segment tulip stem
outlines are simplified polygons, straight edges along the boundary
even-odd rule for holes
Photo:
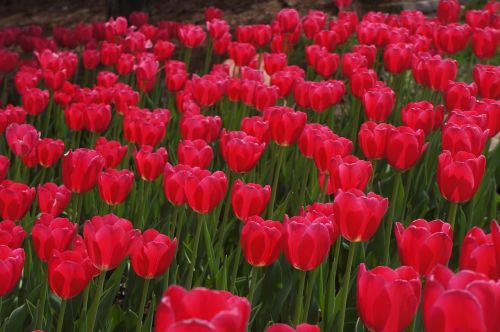
[[[319,269],[320,268],[316,268],[316,269],[310,272],[309,273],[309,278],[306,291],[304,309],[304,313],[305,317],[303,317],[303,321],[307,321],[309,312],[310,305],[312,300],[312,295],[314,287],[316,284],[316,280],[318,275]]]
[[[67,300],[65,299],[64,298],[61,302],[61,305],[59,313],[56,332],[61,332],[64,320],[64,317],[67,304]]]
[[[333,310],[334,312],[335,294],[335,282],[337,273],[340,251],[342,241],[340,238],[336,241],[334,253],[334,257],[331,268],[330,274],[328,279],[327,288],[327,298],[326,309],[323,310],[323,314],[326,318],[326,325],[325,329],[329,328],[331,324],[331,321],[334,317]]]
[[[101,297],[103,292],[104,284],[106,276],[106,271],[102,271],[99,277],[97,286],[93,302],[88,313],[87,332],[93,332],[95,324],[97,312],[100,302]]]
[[[45,309],[46,299],[48,291],[48,281],[44,280],[41,290],[39,305],[36,307],[38,308],[35,323],[35,329],[38,329],[43,330],[43,321]]]
[[[342,288],[342,295],[340,313],[340,320],[339,318],[340,325],[338,331],[344,331],[345,319],[346,309],[349,292],[350,281],[351,273],[353,262],[357,247],[358,242],[350,242],[349,246],[349,250],[346,268]]]
[[[268,214],[269,218],[272,218],[274,211],[275,207],[275,203],[277,192],[278,183],[280,172],[283,162],[285,154],[286,151],[284,147],[280,147],[277,153],[278,154],[277,158],[277,162],[275,166],[275,172],[274,174],[272,188],[270,204],[268,206]]]
[[[138,321],[136,329],[136,332],[140,332],[142,331],[144,311],[148,293],[149,286],[151,279],[145,279],[143,286],[141,299],[138,316]]]
[[[260,268],[253,266],[251,272],[251,276],[249,292],[248,301],[249,299],[250,304],[252,304],[255,294],[257,287],[259,276]]]
[[[448,219],[448,223],[450,224],[453,231],[455,231],[454,227],[455,223],[456,216],[458,208],[458,203],[452,202],[450,202],[447,218]]]
[[[304,297],[304,291],[307,272],[305,271],[299,270],[299,286],[296,300],[295,305],[295,311],[294,322],[296,326],[300,323],[302,314],[302,309]]]
[[[353,150],[355,150],[357,138],[359,119],[360,114],[360,109],[359,105],[360,105],[359,101],[354,96],[350,96],[352,97],[352,101],[351,106],[352,117],[350,138],[353,144]]]
[[[201,233],[203,226],[203,219],[202,214],[197,222],[196,231],[193,244],[191,260],[189,268],[187,281],[186,284],[187,288],[190,289],[192,288],[192,284],[194,272],[196,266],[196,262],[197,258],[199,242],[200,242]]]
[[[400,185],[399,184],[402,180],[402,173],[396,170],[395,177],[393,183],[392,193],[389,211],[386,224],[385,237],[384,259],[385,265],[389,265],[390,261],[390,251],[389,253],[391,239],[391,235],[396,206],[399,194],[399,189]]]
[[[190,62],[192,51],[192,49],[188,47],[185,48],[183,63],[184,62],[186,66],[186,70],[189,74],[189,68]]]
[[[90,290],[90,286],[87,286],[84,291],[83,297],[83,301],[81,311],[80,317],[85,317],[86,312],[87,310],[89,295]]]

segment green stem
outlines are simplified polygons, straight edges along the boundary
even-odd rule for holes
[[[351,110],[353,118],[352,117],[350,138],[353,144],[354,150],[355,150],[357,138],[359,120],[360,112],[359,106],[360,104],[356,97],[352,96]]]
[[[83,300],[80,317],[85,317],[85,315],[87,310],[89,295],[90,291],[90,287],[89,285],[85,288],[83,296]]]
[[[389,213],[386,220],[385,238],[384,239],[385,243],[384,254],[384,261],[386,265],[389,265],[390,257],[390,251],[389,253],[391,239],[391,235],[393,223],[397,201],[399,194],[399,184],[402,180],[402,173],[396,170],[392,191],[392,201],[390,203]]]
[[[252,304],[255,294],[257,287],[259,276],[260,268],[253,266],[251,272],[251,276],[249,292],[248,299],[250,303],[251,304]]]
[[[143,287],[140,305],[139,310],[137,327],[136,328],[136,332],[140,332],[142,331],[143,319],[144,311],[148,293],[148,290],[151,279],[145,279]]]
[[[57,332],[61,332],[64,320],[64,317],[67,304],[67,299],[63,299],[61,303],[61,305],[58,318],[57,327]]]
[[[296,300],[295,305],[295,311],[294,322],[296,326],[300,323],[302,314],[302,309],[304,297],[304,291],[307,272],[305,271],[300,270],[299,273],[299,286]]]
[[[452,202],[450,202],[447,218],[448,220],[448,222],[451,226],[453,231],[455,231],[454,225],[455,227],[455,221],[458,208],[458,203]]]
[[[199,244],[201,235],[201,232],[203,227],[203,223],[202,219],[197,221],[196,231],[194,239],[194,243],[192,251],[191,263],[190,263],[186,285],[188,289],[192,289],[192,284],[197,257]]]
[[[233,267],[231,278],[231,290],[233,293],[236,292],[236,279],[240,263],[241,259],[242,251],[240,246],[237,246],[236,251],[237,251],[236,254]]]
[[[41,290],[39,306],[37,311],[35,323],[35,329],[39,329],[43,330],[43,320],[45,311],[45,307],[48,290],[48,280],[44,279],[43,285]],[[45,272],[41,274],[45,275]]]
[[[189,74],[189,68],[190,62],[192,51],[192,49],[190,48],[186,48],[184,53],[184,57],[183,61],[186,65],[186,70]]]
[[[97,286],[93,302],[88,313],[87,330],[87,332],[93,332],[95,324],[97,312],[100,302],[101,297],[103,292],[104,284],[106,276],[106,271],[102,271],[99,277]]]
[[[307,322],[309,312],[310,304],[311,306],[312,296],[313,290],[316,283],[317,275],[318,277],[319,267],[314,270],[309,272],[309,277],[306,291],[304,309],[304,315],[303,320]]]
[[[342,239],[338,238],[336,242],[334,252],[334,257],[331,268],[330,274],[328,279],[327,288],[327,300],[326,307],[323,311],[326,318],[326,328],[330,327],[333,319],[334,315],[333,309],[335,301],[335,285],[336,277],[338,266],[341,244],[342,244]]]
[[[273,179],[271,198],[270,202],[268,206],[268,215],[271,219],[274,212],[275,207],[275,203],[280,172],[283,162],[285,154],[286,151],[284,147],[280,147],[278,153],[277,159],[277,163],[275,167],[275,171]]]
[[[347,263],[343,282],[342,289],[342,293],[340,317],[339,321],[340,325],[338,331],[344,331],[345,320],[347,301],[349,293],[350,279],[353,262],[357,247],[358,242],[351,242],[349,245],[349,250]]]

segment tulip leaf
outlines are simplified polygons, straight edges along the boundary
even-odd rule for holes
[[[26,303],[21,305],[14,309],[8,318],[5,324],[5,331],[22,331],[24,330],[25,322],[29,316],[29,311],[28,307]]]

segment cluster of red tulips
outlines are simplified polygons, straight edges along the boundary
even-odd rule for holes
[[[39,26],[0,29],[0,254],[0,331],[115,331],[268,332],[363,331],[495,332],[500,330],[500,228],[498,218],[500,171],[500,52],[500,3],[492,0],[480,8],[462,8],[457,0],[440,0],[436,18],[413,9],[394,14],[370,11],[361,18],[349,9],[350,1],[336,1],[341,10],[336,17],[312,9],[302,18],[295,9],[281,9],[270,24],[229,26],[220,10],[212,7],[205,10],[206,26],[166,21],[150,23],[143,11],[103,22],[80,23],[72,27],[53,27],[51,37]]]

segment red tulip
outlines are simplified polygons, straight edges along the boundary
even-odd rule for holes
[[[473,52],[479,59],[488,59],[494,57],[497,53],[499,42],[499,33],[497,29],[487,27],[483,29],[479,28],[474,29],[472,35],[472,42],[471,44]]]
[[[108,140],[104,137],[98,137],[95,144],[95,149],[104,159],[105,163],[105,167],[109,168],[113,168],[117,166],[122,161],[124,157],[127,152],[128,148],[126,145],[121,145],[120,142],[113,140]]]
[[[443,94],[445,105],[447,110],[450,111],[457,109],[464,111],[468,111],[471,107],[473,103],[472,97],[476,95],[477,91],[477,86],[473,83],[468,85],[462,82],[449,82],[447,87]]]
[[[333,220],[333,216],[327,216],[316,213],[307,213],[303,216],[295,216],[289,219],[286,214],[283,224],[284,248],[285,257],[294,268],[304,271],[309,271],[314,269],[320,265],[327,256],[331,246],[336,240],[338,236],[338,230]]]
[[[0,245],[0,275],[2,275],[2,283],[0,283],[0,296],[4,296],[12,290],[18,282],[21,276],[24,265],[25,259],[25,253],[23,248],[12,249],[4,245]]]
[[[74,193],[83,193],[89,191],[96,185],[98,176],[104,165],[104,160],[97,151],[84,148],[78,148],[80,149],[71,150],[63,157],[62,166],[62,179],[65,186]]]
[[[184,140],[179,142],[177,152],[177,156],[179,164],[184,164],[193,167],[207,168],[213,158],[213,150],[205,141],[200,139],[194,140]]]
[[[342,72],[344,77],[350,79],[355,71],[360,68],[368,68],[368,62],[365,56],[359,53],[343,53],[341,61],[342,68]]]
[[[199,77],[195,75],[191,81],[191,90],[194,99],[200,106],[205,107],[209,107],[214,105],[222,96],[224,92],[224,87],[223,83],[220,78],[213,75],[206,75],[202,77]]]
[[[202,139],[209,143],[215,141],[219,136],[220,131],[222,124],[220,116],[206,116],[199,114],[195,114],[191,115],[185,114],[181,119],[179,124],[181,133],[182,139],[187,140]]]
[[[260,143],[258,139],[241,131],[226,132],[224,129],[221,136],[220,145],[221,153],[229,168],[234,172],[247,172],[254,168],[256,164],[259,160],[265,148],[265,143]]]
[[[112,169],[108,169],[101,172],[98,177],[98,187],[99,195],[103,201],[110,205],[117,205],[123,202],[126,198],[130,192],[132,188],[134,179],[134,173],[127,169],[118,170]]]
[[[350,78],[351,79],[350,83],[350,87],[352,95],[359,99],[360,99],[367,90],[376,86],[377,78],[376,72],[374,70],[370,69],[363,68],[359,68],[354,71]]]
[[[360,317],[369,330],[378,332],[401,331],[405,330],[410,324],[418,309],[421,293],[421,283],[418,274],[412,267],[404,266],[394,269],[384,266],[378,266],[371,270],[367,270],[365,264],[361,262],[357,276],[357,306]],[[385,303],[384,310],[380,310],[380,302]]]
[[[250,217],[262,214],[266,207],[271,195],[271,189],[269,185],[263,187],[258,184],[250,183],[245,184],[239,179],[237,179],[234,184],[231,193],[231,202],[233,211],[237,218],[245,222],[246,219]]]
[[[0,155],[0,181],[3,181],[5,178],[9,169],[10,163],[10,159],[3,155]]]
[[[468,44],[470,38],[471,30],[467,24],[463,25],[453,23],[445,26],[438,26],[434,31],[434,43],[437,49],[445,52],[449,54],[454,54],[466,48]]]
[[[369,240],[374,235],[380,224],[388,206],[388,199],[375,194],[371,192],[366,195],[358,189],[351,189],[347,191],[339,190],[335,197],[333,206],[335,219],[339,226],[343,237],[352,242],[360,242]]]
[[[409,127],[402,126],[398,127],[388,128],[386,146],[391,148],[386,150],[385,157],[390,165],[400,171],[405,171],[411,168],[418,160],[427,148],[428,143],[424,144],[425,134],[421,129],[416,130],[416,131]]]
[[[135,56],[131,54],[125,53],[121,53],[123,54],[120,54],[115,64],[114,65],[115,68],[117,73],[121,75],[127,75],[131,73],[133,71],[135,63]]]
[[[343,83],[344,82],[331,80],[329,81],[325,81],[310,83],[308,91],[309,97],[309,106],[316,112],[320,113],[325,111],[331,106],[338,103],[342,98],[345,92],[345,87]]]
[[[189,173],[185,181],[185,196],[187,199],[188,204],[195,212],[202,214],[206,214],[215,208],[225,196],[228,184],[227,179],[224,173],[220,171],[217,171],[212,174],[208,171],[198,171],[195,167],[193,172]]]
[[[473,227],[466,235],[461,245],[459,263],[460,269],[464,270],[465,269],[484,274],[493,280],[498,280],[500,277],[496,259],[496,251],[493,234],[487,234],[481,229],[477,227]]]
[[[187,203],[187,198],[185,194],[186,179],[190,174],[192,172],[199,172],[203,173],[205,170],[198,168],[192,168],[186,165],[180,164],[173,167],[167,163],[164,170],[163,177],[163,190],[166,197],[168,201],[175,205],[181,205]]]
[[[477,112],[479,117],[487,116],[487,122],[486,126],[489,130],[489,137],[495,136],[500,130],[500,101],[489,99],[476,100],[472,107],[473,111]],[[477,124],[483,128],[482,124]]]
[[[219,19],[219,20],[223,18],[224,14],[222,10],[216,7],[207,7],[205,10],[204,14],[206,22],[208,23],[214,20],[215,19]]]
[[[0,183],[0,214],[3,219],[7,219],[15,221],[21,220],[25,215],[31,206],[36,194],[35,188],[31,188],[24,184],[14,182],[9,180],[5,180]]]
[[[8,220],[0,221],[0,245],[10,247],[11,249],[15,249],[21,247],[23,241],[27,234],[22,226],[17,225],[12,221]]]
[[[390,73],[396,74],[401,73],[411,68],[411,61],[413,52],[413,48],[412,44],[400,43],[394,43],[387,46],[384,51],[384,61],[385,69]]]
[[[37,189],[38,203],[39,210],[43,213],[50,214],[54,216],[60,215],[69,203],[71,198],[71,192],[63,185],[58,186],[54,183],[49,182],[42,185],[39,185]]]
[[[254,46],[248,43],[231,42],[228,47],[227,50],[230,57],[234,62],[236,66],[247,66],[254,57],[255,57],[256,51]]]
[[[23,107],[28,114],[33,115],[38,115],[42,113],[46,108],[48,104],[49,100],[49,92],[46,90],[41,90],[37,88],[32,88],[24,91],[22,98],[22,103]]]
[[[83,67],[88,70],[94,69],[99,65],[100,61],[100,53],[98,50],[92,49],[86,49],[82,51],[82,59]]]
[[[260,116],[254,116],[250,117],[244,117],[241,122],[241,130],[249,135],[253,136],[257,138],[259,142],[264,143],[269,143],[271,137],[270,132],[269,123]]]
[[[46,168],[49,168],[55,165],[62,156],[64,152],[64,143],[62,140],[58,139],[45,138],[40,141],[36,147],[37,158],[40,164],[41,165]]]
[[[192,24],[183,24],[178,30],[177,34],[180,42],[186,47],[191,48],[195,48],[200,46],[204,42],[206,35],[201,26],[197,26]]]
[[[372,121],[381,122],[386,121],[388,117],[391,113],[394,107],[395,103],[396,95],[394,91],[390,88],[386,86],[380,85],[376,85],[372,87],[367,89],[366,89],[362,96],[361,100],[364,108],[364,112],[368,120]]]
[[[450,258],[453,244],[452,239],[452,230],[451,225],[440,220],[433,220],[429,222],[423,219],[418,219],[411,222],[405,230],[401,223],[396,222],[394,227],[401,264],[411,266],[422,276],[427,276],[434,268],[437,264],[447,265]]]
[[[484,28],[490,25],[491,21],[491,13],[487,10],[467,10],[465,13],[465,20],[467,24],[473,28]]]
[[[369,121],[362,124],[359,131],[358,136],[359,143],[364,155],[369,159],[380,159],[385,156],[386,144],[387,131],[393,127],[392,125],[383,123],[377,124],[373,122]]]
[[[482,154],[478,158],[473,154],[462,151],[457,152],[454,156],[450,151],[446,150],[440,154],[438,159],[437,180],[440,191],[444,198],[455,203],[461,203],[470,200],[476,193],[481,183],[484,174],[486,159]]]
[[[479,94],[483,98],[500,99],[500,66],[486,65],[476,64],[473,70],[473,78],[477,85]]]
[[[327,19],[326,13],[318,10],[309,10],[307,14],[303,18],[302,22],[302,26],[305,36],[309,39],[313,39],[316,33],[323,29]]]
[[[458,21],[461,9],[460,4],[457,0],[440,0],[438,4],[437,12],[437,16],[441,24],[446,24]]]
[[[240,241],[244,257],[250,265],[257,267],[269,266],[275,262],[279,257],[283,249],[283,245],[282,226],[280,222],[269,220],[265,220],[258,216],[254,216],[247,219],[241,231]]]
[[[447,122],[443,127],[442,134],[442,150],[449,150],[453,155],[460,151],[464,151],[469,152],[477,156],[481,155],[484,149],[489,133],[488,129],[484,130],[477,126],[472,124],[467,124],[459,125]]]
[[[294,110],[285,106],[276,106],[274,107],[270,107],[264,110],[264,119],[269,122],[271,134],[271,138],[275,141],[276,144],[287,146],[295,143],[299,137],[306,123],[307,119],[306,113]]]
[[[132,223],[126,219],[120,218],[113,214],[109,214],[104,216],[95,216],[85,222],[83,233],[84,237],[84,241],[87,248],[88,254],[94,266],[101,271],[107,271],[115,269],[129,254],[130,247],[133,240],[137,235],[138,231],[133,229]]]
[[[11,123],[7,128],[5,132],[5,137],[8,145],[11,151],[17,156],[23,157],[29,154],[37,145],[40,139],[39,134],[36,129],[31,125],[27,124],[23,124]]]
[[[444,114],[444,109],[443,105],[439,105],[435,106],[431,103],[427,101],[422,101],[418,102],[411,102],[401,108],[402,121],[404,125],[416,130],[420,129],[423,130],[426,135],[430,133],[431,131],[436,130],[440,127],[443,120]]]
[[[164,61],[164,60],[168,60],[172,55],[176,47],[175,44],[172,43],[168,41],[162,40],[157,40],[153,48],[153,52],[157,60]]]
[[[296,30],[300,23],[300,17],[298,12],[294,9],[290,8],[286,8],[279,11],[276,15],[275,19],[278,24],[280,32],[284,34],[288,33],[292,33]]]
[[[36,254],[42,261],[47,262],[50,258],[53,250],[63,251],[69,249],[72,244],[77,233],[77,225],[73,223],[67,218],[55,218],[49,214],[43,214],[35,221],[32,232],[33,246]]]
[[[358,45],[353,45],[353,52],[358,53],[362,55],[366,58],[367,62],[367,67],[370,68],[372,67],[375,61],[377,50],[375,46],[374,45],[370,45],[356,44]]]
[[[317,142],[314,152],[313,157],[316,167],[322,172],[328,172],[331,159],[336,156],[344,157],[351,154],[353,149],[353,145],[350,140],[343,137],[325,137],[324,139]]]
[[[174,286],[169,287],[165,292],[158,306],[155,317],[155,332],[179,332],[184,331],[217,332],[221,331],[242,332],[246,332],[251,310],[251,306],[246,298],[236,296],[226,291],[211,290],[204,288],[195,288],[189,291],[179,286]]]
[[[122,53],[122,45],[118,45],[113,43],[109,43],[105,41],[104,41],[101,46],[101,63],[106,66],[111,66],[116,64],[119,58]]]
[[[327,138],[336,139],[337,137],[331,130],[328,126],[317,123],[309,123],[305,125],[305,126],[303,131],[298,140],[299,149],[303,156],[307,158],[313,158],[315,150],[320,141],[327,139]]]
[[[332,189],[334,193],[340,189],[344,191],[351,189],[357,189],[364,191],[372,175],[372,165],[369,161],[361,160],[354,156],[350,155],[343,157],[338,155],[331,158],[328,166],[329,180]]]
[[[500,324],[498,314],[499,284],[487,279],[486,275],[467,270],[460,271],[455,274],[448,268],[438,265],[427,279],[423,296],[423,317],[425,330],[431,332],[476,331],[494,332]]]
[[[145,145],[147,146],[142,146],[138,152],[135,148],[134,151],[134,159],[137,171],[141,177],[144,181],[154,181],[157,177],[161,175],[166,163],[168,159],[168,154],[165,148],[163,146],[155,151],[154,152],[153,147]]]
[[[167,236],[158,232],[154,229],[149,229],[135,239],[130,252],[130,258],[132,267],[137,275],[146,279],[152,279],[164,274],[171,264],[176,252],[177,245],[177,241],[174,237],[173,241]]]

